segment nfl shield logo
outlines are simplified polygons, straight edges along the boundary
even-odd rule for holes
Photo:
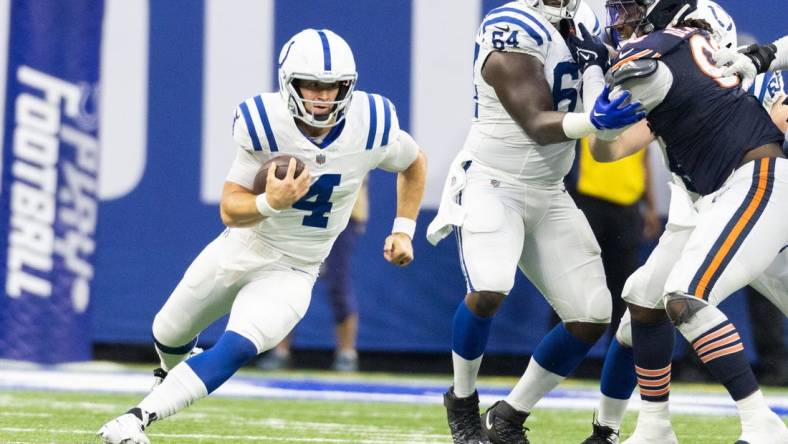
[[[317,153],[316,160],[317,164],[321,165],[325,163],[326,159],[326,157],[324,154],[320,153],[318,155]]]

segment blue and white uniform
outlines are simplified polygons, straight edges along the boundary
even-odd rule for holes
[[[784,100],[788,93],[788,71],[777,71],[773,72],[769,71],[758,75],[748,91],[758,99],[767,111],[771,111],[775,104]]]
[[[249,228],[229,228],[207,246],[190,267],[154,321],[155,338],[163,344],[186,344],[212,322],[232,310],[227,328],[251,340],[260,352],[270,349],[283,339],[306,312],[319,266],[328,254],[336,238],[348,223],[352,208],[366,174],[376,168],[397,172],[406,169],[418,156],[418,148],[408,134],[400,130],[394,105],[384,96],[355,91],[344,119],[327,134],[320,143],[314,143],[300,131],[281,96],[276,93],[267,93],[249,98],[239,105],[234,116],[233,137],[239,148],[227,180],[249,189],[260,166],[272,157],[284,154],[296,156],[306,164],[313,179],[309,192],[292,207]]]
[[[571,167],[575,153],[575,140],[543,146],[534,141],[503,107],[494,90],[483,78],[482,69],[488,56],[496,50],[530,55],[543,64],[545,78],[554,98],[555,110],[573,112],[582,106],[579,92],[582,77],[561,34],[539,10],[523,2],[510,2],[492,11],[484,17],[477,34],[474,55],[475,108],[471,128],[463,147],[453,163],[447,179],[439,213],[428,229],[428,237],[434,244],[448,233],[447,227],[455,226],[460,249],[460,260],[467,282],[468,291],[510,292],[518,267],[541,292],[565,322],[609,323],[611,306],[598,244],[585,217],[564,190],[563,179]],[[596,34],[601,33],[601,26],[588,5],[582,3],[574,19]]]

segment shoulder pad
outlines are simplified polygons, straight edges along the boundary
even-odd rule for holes
[[[606,81],[610,86],[612,88],[621,84],[630,79],[637,78],[642,78],[650,76],[655,73],[658,67],[658,61],[654,59],[639,59],[630,61],[622,65],[615,71],[610,70],[607,75]]]

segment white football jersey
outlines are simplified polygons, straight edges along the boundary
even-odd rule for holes
[[[581,73],[560,33],[538,10],[522,2],[515,1],[493,10],[485,16],[477,34],[474,55],[474,71],[475,103],[474,116],[465,147],[478,162],[488,167],[504,172],[520,181],[548,185],[554,185],[560,183],[571,167],[574,157],[575,140],[571,140],[547,146],[540,146],[514,121],[501,104],[492,86],[486,83],[481,72],[487,57],[494,51],[517,52],[531,55],[543,63],[545,78],[552,92],[556,111],[572,112],[581,108],[579,91],[582,79]],[[588,5],[582,2],[575,18],[575,23],[581,23],[596,36],[602,31],[599,22]]]
[[[356,91],[346,111],[345,119],[328,133],[318,146],[303,134],[278,93],[266,93],[247,99],[237,107],[233,128],[233,138],[244,149],[239,154],[240,161],[250,166],[242,169],[234,167],[227,179],[251,190],[254,176],[261,164],[278,155],[288,154],[298,157],[308,166],[312,181],[309,192],[291,207],[274,216],[263,220],[252,229],[270,248],[301,261],[319,263],[327,256],[335,239],[348,223],[351,211],[364,179],[369,170],[379,167],[391,171],[400,171],[410,165],[418,153],[399,142],[400,131],[395,108],[388,99],[379,95]]]
[[[774,104],[781,99],[788,95],[788,71],[770,71],[757,75],[749,90],[761,103],[767,111],[771,111]]]

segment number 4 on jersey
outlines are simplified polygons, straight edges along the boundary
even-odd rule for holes
[[[302,225],[320,228],[327,228],[328,218],[327,214],[330,213],[333,204],[330,201],[334,188],[340,184],[341,174],[324,174],[318,178],[316,182],[312,184],[307,193],[298,201],[291,206],[298,209],[311,212],[303,218]]]

